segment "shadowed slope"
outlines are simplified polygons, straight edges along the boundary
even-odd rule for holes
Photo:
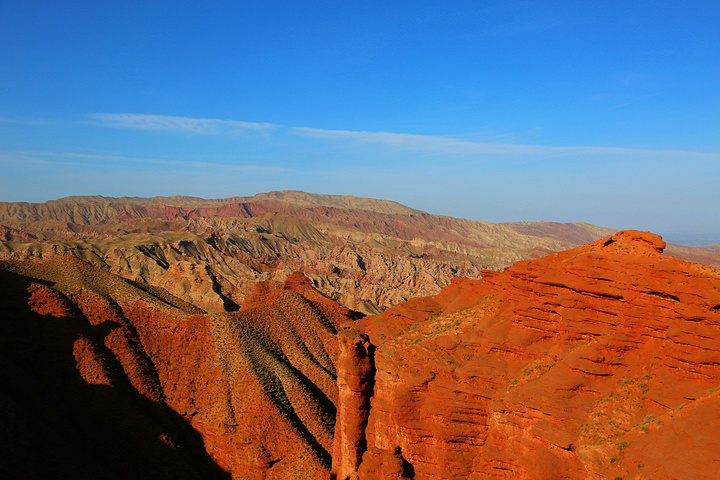
[[[229,478],[211,459],[205,451],[202,438],[183,418],[163,403],[163,394],[156,373],[137,344],[137,336],[113,314],[102,320],[96,317],[90,318],[63,294],[47,285],[50,281],[0,269],[0,318],[0,422],[3,426],[0,449],[3,476],[7,478],[136,478],[161,479]],[[118,358],[112,349],[122,349],[126,353]]]
[[[5,431],[0,462],[19,478],[51,478],[69,474],[81,478],[226,478],[264,478],[321,478],[328,475],[336,403],[334,334],[340,321],[349,321],[351,312],[316,293],[302,275],[291,276],[285,284],[261,284],[253,306],[240,313],[208,315],[158,288],[135,284],[72,257],[56,257],[39,263],[0,262],[0,340],[3,346],[0,356],[2,419]]]

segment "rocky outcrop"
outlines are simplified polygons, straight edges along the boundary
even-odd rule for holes
[[[720,424],[720,272],[710,267],[684,262],[661,254],[665,244],[657,235],[626,230],[588,245],[535,260],[520,262],[501,273],[487,271],[481,280],[456,281],[434,297],[413,300],[361,321],[360,328],[375,347],[375,380],[367,428],[335,439],[334,451],[352,450],[340,442],[364,436],[368,446],[357,470],[343,472],[348,478],[515,478],[519,479],[656,478],[715,479],[720,469],[714,432]]]
[[[285,283],[260,283],[239,312],[209,315],[159,288],[131,282],[72,257],[58,257],[39,262],[0,262],[0,407],[0,461],[3,478],[119,478],[176,479],[218,478],[249,479],[328,478],[337,403],[336,365],[338,350],[335,336],[339,324],[357,318],[352,312],[319,294],[302,274],[290,275]]]
[[[38,262],[0,261],[0,426],[0,465],[10,478],[224,478],[245,479],[502,478],[535,479],[638,478],[716,478],[720,467],[716,434],[720,421],[720,271],[663,255],[665,244],[656,234],[623,231],[582,247],[515,264],[502,272],[483,270],[481,280],[455,279],[437,295],[405,301],[373,317],[362,318],[313,288],[334,271],[320,261],[309,275],[289,271],[288,252],[302,244],[305,258],[317,260],[314,244],[334,252],[334,268],[367,272],[399,271],[407,277],[406,264],[371,245],[326,246],[328,231],[276,214],[228,223],[258,236],[254,242],[219,231],[216,219],[207,237],[187,232],[149,234],[156,243],[114,251],[112,265],[133,272],[132,248],[167,275],[165,288],[138,280],[127,280],[89,262],[98,250],[73,248],[74,256],[52,256]],[[219,269],[282,276],[282,281],[251,282],[242,300],[231,296]],[[393,243],[387,237],[372,237],[407,252],[428,247],[423,242]],[[214,257],[211,269],[186,260]],[[44,246],[35,244],[26,252],[43,252]],[[274,248],[286,252],[270,262]]]

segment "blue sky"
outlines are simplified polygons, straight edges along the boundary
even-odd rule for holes
[[[651,230],[669,236],[687,233],[720,234],[720,3],[716,1],[485,1],[311,1],[209,2],[5,1],[0,8],[0,201],[43,201],[68,195],[87,194],[148,196],[182,194],[214,198],[285,189],[392,199],[430,212],[491,221],[539,220],[584,221],[606,226]]]

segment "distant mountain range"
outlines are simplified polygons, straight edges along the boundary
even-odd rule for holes
[[[30,260],[71,254],[133,281],[159,286],[209,312],[236,311],[259,280],[283,281],[292,271],[301,270],[309,276],[318,290],[349,308],[371,314],[413,297],[435,294],[454,277],[478,278],[483,269],[500,270],[520,260],[534,258],[596,240],[616,230],[583,223],[523,222],[493,223],[433,215],[390,201],[344,196],[311,194],[297,191],[279,191],[244,197],[209,200],[193,197],[69,197],[43,203],[0,203],[0,258]],[[701,248],[670,245],[667,254],[720,267],[720,246]]]
[[[702,247],[711,246],[720,246],[720,234],[712,234],[708,233],[704,234],[680,233],[673,233],[675,234],[666,235],[666,241],[689,246],[698,246]]]

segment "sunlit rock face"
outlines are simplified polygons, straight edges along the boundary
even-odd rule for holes
[[[437,296],[412,300],[362,321],[360,328],[374,348],[374,383],[366,429],[335,436],[335,451],[350,458],[333,458],[340,478],[517,478],[521,479],[654,478],[716,478],[720,468],[718,430],[720,420],[720,272],[710,267],[684,262],[663,255],[664,242],[657,235],[627,230],[582,247],[534,260],[520,262],[501,273],[487,272],[482,280],[455,281]],[[347,470],[357,456],[355,450],[337,443],[363,437],[366,447],[358,468]],[[346,372],[354,369],[352,356],[344,356],[338,368]],[[345,429],[359,428],[363,422],[345,422]]]
[[[716,478],[718,411],[718,336],[720,305],[717,269],[669,258],[664,242],[654,234],[630,231],[613,234],[592,225],[540,223],[493,224],[429,215],[390,202],[278,192],[263,196],[210,201],[187,198],[123,199],[75,198],[41,204],[0,204],[0,308],[0,404],[2,466],[14,478],[54,478],[60,472],[80,478],[540,478]],[[716,250],[673,247],[671,254],[713,263]],[[347,307],[377,316],[364,318]],[[551,254],[593,240],[583,247]]]

